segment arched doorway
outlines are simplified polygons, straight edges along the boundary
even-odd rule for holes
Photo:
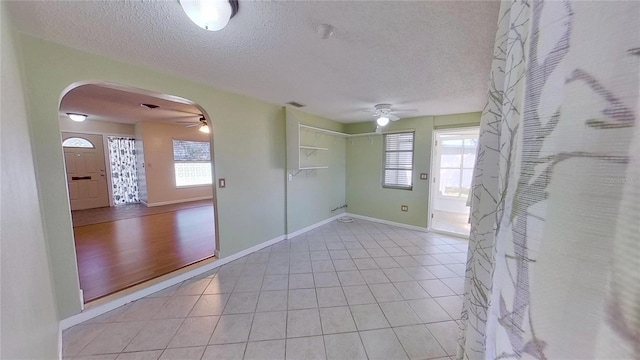
[[[198,105],[186,99],[108,83],[82,83],[71,87],[62,95],[59,118],[73,227],[80,286],[86,303],[205,260],[213,258],[217,251],[217,219],[215,188],[212,183],[214,173],[212,136],[207,113]]]

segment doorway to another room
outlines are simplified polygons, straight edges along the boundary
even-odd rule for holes
[[[67,174],[67,181],[70,203],[70,207],[72,211],[103,207],[109,206],[109,194],[106,175],[105,158],[102,135],[71,133],[64,133],[63,131],[62,135],[65,165]]]
[[[189,101],[172,96],[157,94],[113,84],[81,84],[65,93],[60,104],[60,123],[62,146],[65,156],[65,164],[80,285],[86,303],[90,302],[205,260],[214,258],[217,251],[217,234],[211,133],[204,111]]]
[[[479,127],[434,130],[434,134],[432,154],[432,185],[430,190],[429,213],[429,230],[468,238],[470,234],[470,209],[469,198],[471,190],[479,133]]]

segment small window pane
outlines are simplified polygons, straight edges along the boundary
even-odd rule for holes
[[[190,186],[212,184],[211,164],[204,162],[176,162],[175,166],[176,186],[180,187],[183,186]]]
[[[63,147],[84,148],[95,148],[95,146],[89,141],[83,138],[76,137],[72,137],[72,138],[65,139],[62,143]]]
[[[472,180],[473,178],[473,169],[464,169],[463,172],[461,188],[461,194],[466,197],[470,194]]]
[[[440,169],[440,179],[439,190],[440,194],[447,196],[460,196],[460,169]]]
[[[465,153],[463,159],[463,168],[473,168],[475,164],[476,153],[476,149],[466,149],[465,147]]]
[[[447,140],[443,140],[443,146],[446,147],[458,147],[458,148],[462,147],[463,141],[462,139],[449,139]]]

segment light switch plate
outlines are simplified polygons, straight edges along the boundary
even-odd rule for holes
[[[219,181],[219,188],[225,188],[226,186],[226,182],[224,178],[220,178]]]
[[[406,212],[408,212],[408,206],[406,205],[401,205],[401,211]]]
[[[420,179],[423,180],[428,180],[428,173],[421,173],[420,175]]]

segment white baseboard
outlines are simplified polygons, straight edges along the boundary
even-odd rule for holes
[[[429,232],[438,235],[438,234],[447,236],[452,237],[454,237],[466,240],[470,240],[470,236],[466,236],[452,232],[444,231],[439,230],[429,229]]]
[[[395,226],[408,229],[413,230],[424,232],[430,232],[426,227],[422,227],[411,225],[380,219],[361,215],[357,214],[347,213],[343,216],[349,216],[355,218],[383,224]]]
[[[275,244],[281,241],[286,239],[286,235],[281,235],[275,238],[261,243],[223,258],[220,260],[225,260],[225,264],[226,263],[236,260],[242,257],[250,254],[260,250],[264,248]]]
[[[287,239],[290,239],[307,232],[338,219],[339,218],[345,216],[345,213],[341,213],[337,215],[321,221],[317,223],[311,225],[304,228],[291,233],[288,233],[286,236]]]
[[[202,197],[197,197],[184,199],[168,201],[160,202],[146,203],[148,202],[140,201],[148,207],[153,207],[167,205],[181,203],[196,201],[202,200],[213,199],[213,196],[204,196]]]

